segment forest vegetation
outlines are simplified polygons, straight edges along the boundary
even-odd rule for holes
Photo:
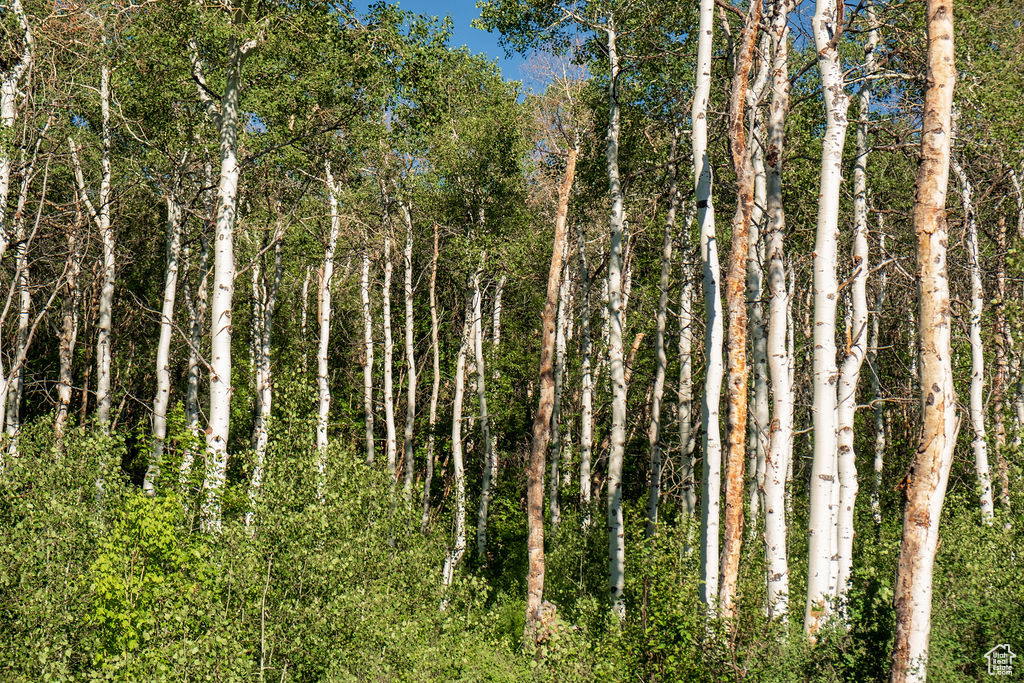
[[[506,79],[494,61],[455,44],[452,21],[379,1],[361,9],[342,0],[0,0],[0,680],[935,681],[988,680],[991,648],[1024,649],[1024,120],[1024,14],[1013,0],[479,0],[475,24],[528,64],[526,83]]]

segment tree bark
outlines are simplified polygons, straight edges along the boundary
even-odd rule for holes
[[[725,292],[728,315],[727,360],[728,448],[726,457],[725,512],[719,599],[722,617],[728,621],[736,615],[734,601],[738,577],[744,518],[744,470],[746,455],[747,402],[747,383],[749,370],[747,362],[747,306],[745,292],[749,234],[754,202],[755,179],[746,135],[745,108],[750,72],[756,45],[762,4],[754,1],[748,12],[738,48],[730,97],[729,120],[729,139],[733,163],[737,178],[737,209],[732,220],[732,240],[725,284]]]
[[[569,291],[568,243],[568,234],[564,243],[556,319],[556,331],[554,377],[555,386],[554,401],[552,411],[551,460],[549,482],[549,508],[552,530],[556,530],[561,520],[559,493],[560,485],[560,465],[562,450],[561,409],[566,352],[566,342],[567,310]]]
[[[902,538],[894,596],[896,613],[895,640],[892,664],[892,682],[925,681],[931,618],[932,573],[938,540],[939,523],[958,427],[951,349],[951,315],[946,260],[948,238],[945,207],[951,143],[951,109],[955,79],[952,0],[926,0],[926,13],[928,42],[926,87],[924,102],[920,160],[917,172],[913,218],[916,236],[920,306],[920,345],[922,432],[908,476]]]
[[[429,303],[431,322],[432,383],[428,423],[428,439],[426,459],[426,470],[424,479],[423,508],[421,526],[421,533],[426,533],[429,521],[431,488],[434,476],[437,409],[440,387],[440,371],[439,330],[436,293],[437,271],[439,248],[438,224],[434,222],[433,247],[429,292]]]
[[[487,555],[487,524],[488,510],[493,488],[493,480],[497,467],[497,455],[493,448],[491,437],[489,416],[487,408],[486,387],[486,375],[483,350],[482,299],[480,284],[480,278],[486,254],[481,254],[480,262],[473,279],[473,320],[474,332],[473,339],[475,360],[476,378],[480,420],[481,438],[484,445],[484,463],[481,495],[478,508],[477,531],[477,558],[484,562]]]
[[[415,357],[413,279],[413,225],[409,207],[405,202],[400,200],[400,206],[406,228],[406,240],[403,254],[404,268],[405,333],[405,348],[407,368],[407,393],[403,448],[403,456],[405,467],[404,496],[407,504],[411,504],[414,473],[414,433],[416,410],[416,399],[418,375]]]
[[[165,198],[167,221],[166,270],[160,324],[160,331],[156,356],[156,379],[157,387],[153,402],[152,437],[150,460],[143,482],[143,491],[152,497],[156,491],[156,484],[160,474],[167,428],[167,413],[171,389],[170,368],[170,350],[174,326],[174,313],[178,278],[183,212],[182,207],[175,196],[168,194]]]
[[[581,362],[580,427],[580,466],[579,481],[580,503],[583,514],[583,529],[589,528],[591,523],[592,458],[593,440],[593,409],[594,375],[592,367],[591,306],[591,280],[585,252],[585,235],[581,225],[578,234],[578,251],[581,292],[580,346]]]
[[[331,398],[328,361],[330,332],[332,313],[332,285],[335,261],[335,256],[341,221],[338,204],[339,189],[336,184],[329,163],[325,166],[330,212],[330,224],[319,283],[317,318],[319,330],[317,359],[318,414],[316,441],[318,453],[318,480],[321,492],[326,478],[329,418]]]
[[[833,576],[836,536],[835,532],[836,512],[837,429],[836,410],[838,401],[835,327],[838,287],[836,272],[839,203],[842,178],[842,155],[847,125],[848,96],[844,88],[842,68],[834,37],[843,27],[842,4],[832,0],[817,0],[812,26],[823,85],[826,121],[822,155],[813,269],[814,278],[813,377],[813,454],[810,489],[808,569],[807,598],[804,625],[805,632],[813,642],[829,611],[828,598],[835,595]]]
[[[707,363],[702,404],[703,457],[701,538],[700,543],[700,579],[702,599],[710,613],[717,608],[719,568],[719,533],[721,482],[721,441],[719,419],[723,373],[723,340],[724,334],[720,288],[720,270],[712,193],[712,168],[708,157],[707,116],[711,82],[711,70],[714,11],[714,0],[701,0],[699,14],[697,72],[692,111],[692,140],[696,201],[700,234],[705,320],[705,354]]]
[[[981,327],[984,302],[984,293],[976,216],[973,204],[973,188],[964,170],[955,158],[951,156],[950,166],[959,183],[966,230],[971,285],[970,330],[969,334],[971,353],[971,377],[969,395],[969,412],[973,434],[972,447],[978,481],[981,517],[984,524],[991,524],[993,516],[993,498],[991,476],[989,466],[985,417],[984,390],[984,352]]]
[[[373,384],[373,362],[374,354],[373,327],[369,277],[370,273],[369,236],[368,230],[364,230],[364,242],[362,254],[360,285],[360,291],[363,314],[364,340],[363,375],[365,448],[366,452],[366,464],[373,464],[375,459],[374,427]]]
[[[578,152],[575,148],[568,151],[564,176],[559,192],[554,231],[551,262],[548,275],[545,304],[542,316],[541,349],[539,372],[539,392],[538,407],[533,419],[531,451],[527,471],[527,522],[528,526],[527,545],[527,591],[525,633],[526,637],[534,637],[541,618],[545,574],[543,513],[544,493],[545,459],[549,440],[554,399],[554,358],[559,284],[566,239],[566,220],[570,195],[574,179]]]
[[[663,234],[658,308],[656,313],[655,376],[651,402],[651,417],[648,432],[650,467],[645,535],[649,538],[656,534],[658,519],[658,507],[661,490],[662,407],[667,361],[665,336],[672,257],[672,248],[675,235],[678,191],[676,154],[680,132],[677,126],[673,131],[669,154],[668,173],[668,205]]]

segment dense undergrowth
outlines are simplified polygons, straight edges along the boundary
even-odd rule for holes
[[[740,620],[731,636],[703,615],[697,593],[697,554],[688,550],[698,530],[684,519],[668,524],[655,541],[643,541],[640,508],[630,510],[627,568],[628,619],[613,624],[604,601],[606,538],[600,522],[583,534],[578,511],[568,510],[548,544],[547,597],[558,605],[558,621],[539,653],[522,646],[526,524],[514,481],[506,480],[491,517],[492,560],[474,558],[472,538],[456,583],[446,592],[440,585],[441,564],[451,535],[451,521],[441,514],[426,535],[419,534],[419,507],[392,498],[390,483],[341,444],[332,450],[330,476],[322,503],[316,499],[314,447],[282,426],[271,448],[270,467],[254,535],[242,525],[244,490],[239,487],[226,496],[225,533],[213,538],[196,532],[197,482],[188,483],[180,495],[174,474],[165,474],[161,495],[147,499],[132,480],[123,436],[98,437],[80,429],[55,445],[49,423],[41,420],[22,431],[19,456],[8,458],[0,489],[0,680],[213,680],[218,681],[493,680],[866,681],[886,679],[893,621],[891,603],[900,528],[891,522],[876,530],[865,510],[858,541],[847,631],[832,628],[812,650],[799,634],[804,554],[798,509],[791,544],[794,624],[771,624],[763,616],[761,541],[745,543]],[[1024,594],[1018,556],[1023,518],[1010,528],[981,526],[970,498],[953,496],[947,506],[936,572],[930,681],[986,679],[984,651],[1024,634]],[[190,444],[179,429],[165,472],[175,473],[173,458]],[[96,473],[108,471],[102,498],[97,498]]]

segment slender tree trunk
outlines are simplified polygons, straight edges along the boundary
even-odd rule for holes
[[[397,436],[395,422],[393,383],[393,364],[394,346],[391,322],[391,284],[393,268],[391,253],[391,233],[390,218],[386,210],[384,216],[384,271],[382,287],[382,309],[384,344],[383,375],[383,404],[385,412],[387,468],[393,488],[396,484],[398,476],[397,465]]]
[[[1010,494],[1009,465],[1006,453],[1006,439],[1004,419],[1004,398],[1009,372],[1007,354],[1007,341],[1009,334],[1007,327],[1005,306],[1007,293],[1006,280],[1006,261],[1007,247],[1005,218],[1001,212],[997,220],[996,247],[996,272],[995,323],[995,370],[992,380],[990,400],[992,404],[994,434],[995,438],[997,475],[999,483],[1000,508],[1007,514],[1010,510]],[[1009,522],[1005,523],[1009,529]]]
[[[259,395],[258,410],[255,416],[253,432],[254,464],[248,491],[249,507],[245,517],[245,527],[251,531],[264,476],[269,435],[268,426],[271,417],[273,393],[273,379],[271,365],[271,339],[277,299],[283,275],[283,224],[279,218],[274,237],[274,270],[269,287],[264,284],[262,288],[264,298],[261,304],[262,314],[262,325],[258,335],[258,351],[257,356],[259,385],[257,389]]]
[[[308,366],[308,355],[307,350],[308,346],[305,340],[307,340],[309,297],[309,290],[313,269],[311,265],[307,265],[305,269],[305,274],[301,290],[300,327],[300,336],[302,340],[301,372],[306,373]]]
[[[973,434],[972,446],[980,495],[980,510],[984,524],[991,524],[993,516],[993,498],[991,477],[989,467],[985,418],[984,389],[984,352],[981,326],[984,302],[984,292],[981,267],[976,216],[973,204],[973,188],[964,170],[955,158],[950,157],[950,166],[960,185],[961,199],[965,217],[971,286],[970,329],[971,365],[971,376],[969,396],[969,411]]]
[[[659,501],[661,490],[662,407],[667,361],[665,336],[672,257],[672,245],[675,235],[678,188],[676,156],[680,132],[677,126],[673,131],[669,155],[668,174],[668,207],[663,233],[658,309],[656,315],[656,341],[655,346],[656,364],[654,384],[651,401],[651,419],[648,431],[650,467],[645,535],[649,538],[654,536],[657,530]]]
[[[677,411],[682,488],[683,513],[690,516],[696,512],[695,447],[692,420],[693,386],[693,314],[694,282],[692,271],[695,265],[693,261],[693,250],[690,244],[690,231],[694,216],[694,204],[688,204],[684,217],[680,234],[681,274],[678,349],[679,361],[679,387]]]
[[[850,332],[840,372],[837,396],[837,469],[839,488],[837,527],[837,574],[835,586],[837,604],[844,604],[852,569],[855,509],[858,486],[855,449],[855,419],[860,372],[867,352],[868,319],[867,284],[869,271],[867,166],[869,143],[867,126],[871,103],[871,88],[873,81],[868,80],[860,87],[856,139],[857,156],[854,165],[854,222],[850,320]],[[864,48],[867,74],[873,77],[875,70],[874,51],[878,41],[876,21],[872,1],[868,0],[865,7],[865,19],[869,27],[867,41]]]
[[[429,521],[431,488],[434,474],[437,410],[440,387],[440,371],[439,330],[436,293],[437,270],[439,251],[438,224],[434,223],[434,230],[429,291],[429,303],[431,324],[432,383],[428,422],[428,439],[426,459],[426,470],[424,479],[423,508],[421,526],[421,533],[426,533]]]
[[[17,332],[13,357],[21,359],[26,358],[31,322],[31,310],[32,300],[29,279],[28,242],[24,224],[25,201],[29,184],[30,170],[25,176],[22,186],[22,193],[14,216],[15,264],[13,288],[17,295]],[[20,426],[20,409],[24,388],[24,362],[15,361],[11,366],[4,390],[6,407],[5,430],[10,439],[7,447],[10,455],[17,455]]]
[[[713,613],[716,609],[718,595],[721,476],[721,442],[719,416],[723,375],[723,315],[720,288],[720,270],[712,194],[712,168],[708,157],[707,116],[711,82],[711,70],[714,11],[714,0],[700,0],[697,70],[692,112],[692,139],[696,201],[700,234],[705,320],[705,346],[706,366],[704,392],[702,397],[703,469],[701,502],[702,506],[700,561],[700,576],[701,592],[706,608]]]
[[[871,319],[871,337],[868,348],[867,359],[871,373],[871,381],[874,407],[873,413],[874,446],[873,475],[871,501],[872,517],[877,528],[882,523],[880,495],[886,446],[885,413],[886,407],[881,385],[877,360],[880,343],[880,328],[879,319],[885,303],[887,284],[887,272],[884,266],[878,275],[875,312]],[[882,214],[879,214],[879,258],[885,253],[885,229]]]
[[[0,262],[6,253],[11,236],[7,231],[7,211],[15,146],[12,131],[17,117],[21,80],[32,66],[34,41],[21,0],[12,0],[9,7],[21,30],[21,53],[17,58],[5,63],[9,68],[0,74]]]
[[[317,320],[319,328],[319,338],[317,356],[318,418],[317,424],[318,478],[319,485],[322,489],[326,477],[329,415],[331,399],[328,358],[330,345],[329,341],[332,313],[332,286],[335,256],[341,221],[338,205],[338,189],[328,164],[326,168],[326,177],[330,210],[330,225],[319,282]]]
[[[550,433],[555,390],[554,373],[554,361],[558,296],[566,238],[566,220],[570,195],[574,179],[578,150],[574,148],[568,152],[564,177],[559,192],[552,249],[542,321],[538,408],[533,418],[531,451],[527,471],[527,521],[528,525],[527,548],[527,591],[525,633],[526,637],[534,637],[541,618],[545,574],[543,513],[545,462]],[[581,271],[586,270],[583,263]]]
[[[591,523],[590,507],[591,503],[593,430],[593,407],[594,379],[592,365],[591,310],[591,280],[585,252],[585,235],[581,224],[578,234],[578,251],[581,292],[580,346],[581,362],[580,431],[580,467],[579,480],[580,504],[583,514],[583,529],[589,528]]]
[[[813,395],[813,458],[811,467],[807,599],[804,623],[805,632],[813,640],[828,614],[828,598],[835,595],[832,571],[836,544],[834,503],[839,498],[835,491],[837,462],[837,409],[835,323],[838,292],[836,272],[839,202],[842,177],[842,155],[847,125],[848,96],[844,88],[842,69],[834,36],[843,28],[842,5],[830,0],[817,0],[812,26],[825,97],[826,128],[823,141],[814,260]]]
[[[370,277],[369,232],[364,230],[364,241],[362,257],[360,284],[360,290],[363,313],[364,335],[363,380],[364,396],[364,420],[366,459],[366,464],[373,464],[375,459],[374,427],[373,384],[373,365],[374,349],[372,311],[370,299]]]
[[[764,483],[769,434],[769,398],[768,393],[769,375],[765,316],[762,302],[766,249],[763,223],[767,204],[767,182],[765,161],[766,131],[760,106],[770,70],[770,34],[765,32],[761,35],[755,59],[756,67],[755,76],[746,95],[746,102],[751,111],[749,151],[754,190],[753,204],[751,213],[746,262],[746,296],[751,355],[752,391],[752,408],[749,412],[747,441],[749,478],[748,493],[750,518],[747,525],[750,538],[756,534],[760,514],[764,504],[761,492]]]
[[[200,363],[199,349],[201,348],[203,323],[205,319],[208,298],[209,256],[209,242],[205,236],[201,236],[201,246],[198,265],[197,301],[193,307],[190,298],[186,300],[189,305],[190,322],[189,327],[190,332],[189,355],[186,377],[187,383],[185,405],[186,420],[191,433],[198,438],[201,433],[199,405]],[[184,450],[179,477],[179,490],[184,495],[190,479],[195,456],[194,449],[190,446]]]
[[[626,382],[624,373],[622,332],[624,325],[623,302],[622,244],[624,225],[623,194],[618,165],[620,125],[620,106],[616,95],[620,70],[616,42],[617,35],[614,24],[610,23],[606,30],[610,69],[609,92],[609,118],[606,154],[611,204],[610,225],[610,243],[608,261],[609,363],[612,386],[611,445],[608,464],[607,512],[609,536],[609,580],[613,611],[620,619],[625,617],[624,589],[624,537],[621,476],[624,456],[626,411]]]
[[[915,188],[914,221],[917,244],[920,309],[922,433],[910,470],[906,493],[903,532],[894,597],[896,613],[895,638],[892,665],[892,682],[925,681],[931,620],[932,573],[938,540],[940,516],[959,425],[952,367],[950,298],[946,261],[948,238],[945,207],[951,142],[951,110],[955,78],[952,0],[927,0],[928,68],[923,115],[920,158]]]
[[[214,247],[213,292],[210,305],[211,311],[210,407],[207,434],[208,455],[203,487],[205,494],[201,512],[202,528],[208,532],[221,532],[221,494],[225,485],[228,459],[227,447],[230,429],[232,308],[235,283],[235,269],[233,239],[240,168],[237,156],[238,110],[243,51],[233,44],[223,93],[216,121],[220,138],[220,172],[217,191],[216,238]]]
[[[787,313],[790,294],[787,289],[785,258],[785,214],[782,199],[782,172],[786,119],[789,103],[788,46],[788,16],[795,0],[776,0],[773,6],[770,29],[773,52],[771,68],[772,96],[767,127],[766,180],[769,310],[767,351],[771,383],[773,411],[762,491],[765,508],[764,530],[767,594],[767,611],[769,618],[787,619],[788,613],[789,589],[788,557],[786,544],[787,528],[786,486],[789,455],[792,449],[794,396],[790,373],[791,359],[787,343]]]
[[[466,362],[473,328],[473,294],[472,281],[467,286],[463,328],[460,346],[457,354],[453,403],[452,432],[451,431],[453,469],[455,492],[455,529],[453,546],[447,553],[443,571],[442,583],[446,587],[450,586],[454,579],[454,573],[465,552],[466,546],[466,495],[462,437],[463,405],[465,386]]]
[[[111,149],[109,113],[110,98],[109,81],[109,68],[105,64],[101,68],[100,94],[102,146],[101,167],[102,171],[98,198],[97,217],[102,246],[102,286],[99,301],[97,332],[97,376],[96,380],[97,422],[104,434],[109,431],[110,422],[111,350],[112,318],[115,274],[115,253],[114,234],[110,222],[111,167],[110,153]]]
[[[406,228],[406,238],[403,256],[404,264],[405,338],[405,346],[407,369],[407,388],[406,417],[404,431],[403,456],[405,467],[404,496],[407,503],[411,503],[414,473],[414,433],[416,410],[416,398],[418,375],[415,358],[414,319],[413,276],[413,223],[408,205],[401,201],[400,205]]]
[[[155,494],[157,481],[160,475],[167,428],[167,413],[171,389],[170,366],[170,350],[174,326],[174,314],[178,277],[183,211],[176,197],[168,194],[165,198],[167,216],[166,273],[161,313],[160,330],[156,358],[156,376],[157,388],[153,403],[151,458],[143,482],[143,491],[151,496]]]
[[[54,433],[58,444],[63,438],[66,430],[73,391],[73,371],[74,351],[77,339],[79,318],[78,309],[81,302],[79,279],[83,254],[83,246],[80,241],[80,232],[82,221],[81,212],[76,210],[75,220],[68,233],[68,251],[69,265],[62,308],[62,319],[58,345],[59,369],[57,390],[58,402],[54,423]]]
[[[732,240],[725,284],[725,293],[728,312],[727,362],[728,448],[726,457],[725,512],[719,599],[723,618],[730,621],[735,615],[734,601],[738,577],[744,518],[744,470],[746,455],[747,399],[748,366],[747,361],[747,306],[745,292],[749,233],[754,203],[755,180],[746,135],[745,108],[749,77],[756,45],[762,4],[755,1],[748,12],[738,48],[730,97],[729,138],[734,167],[737,175],[737,209],[732,221]]]
[[[474,348],[477,390],[480,415],[481,438],[484,445],[484,463],[481,495],[478,509],[477,526],[477,556],[482,562],[487,558],[487,525],[488,509],[493,490],[493,481],[497,467],[497,455],[493,448],[491,437],[489,416],[487,408],[486,387],[486,375],[483,350],[482,299],[480,287],[480,278],[486,254],[481,254],[480,263],[473,277],[473,304]]]
[[[564,246],[556,318],[556,333],[554,371],[555,392],[552,412],[551,459],[549,482],[549,506],[551,526],[556,530],[561,521],[559,496],[560,480],[560,463],[562,451],[561,420],[561,409],[566,352],[566,343],[567,309],[569,289],[568,248],[569,238],[567,234]]]

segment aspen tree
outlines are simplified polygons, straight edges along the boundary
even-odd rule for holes
[[[544,517],[543,513],[545,460],[551,433],[551,417],[553,410],[555,386],[554,377],[554,363],[557,307],[563,256],[565,252],[567,212],[571,190],[574,181],[578,150],[572,147],[567,154],[565,171],[559,191],[551,259],[548,275],[545,304],[542,315],[541,345],[538,407],[533,419],[530,457],[527,467],[527,594],[524,632],[526,636],[536,635],[535,631],[541,620],[545,572],[544,545]]]
[[[605,30],[607,41],[610,75],[608,90],[609,110],[606,159],[611,203],[610,222],[610,242],[608,260],[608,309],[609,317],[608,354],[612,388],[612,409],[610,433],[611,444],[608,463],[607,510],[609,541],[609,580],[613,611],[620,619],[625,617],[625,605],[623,597],[624,579],[624,538],[621,478],[625,446],[626,386],[622,336],[625,304],[622,267],[622,243],[624,228],[624,199],[619,171],[619,137],[621,129],[620,110],[617,91],[620,66],[617,48],[617,34],[614,22],[610,20]]]
[[[917,243],[917,271],[920,303],[920,349],[922,425],[920,440],[908,477],[902,539],[894,595],[896,618],[891,680],[895,683],[925,681],[931,621],[932,577],[942,507],[959,425],[952,368],[950,296],[946,262],[948,238],[945,206],[949,172],[952,100],[955,81],[953,11],[952,0],[927,0],[925,7],[928,39],[927,80],[924,101],[920,159],[917,171],[913,217]]]
[[[193,79],[197,86],[197,95],[218,132],[220,156],[219,177],[217,182],[213,280],[213,293],[210,304],[211,316],[210,405],[207,434],[208,454],[203,486],[204,496],[201,512],[202,528],[208,532],[221,532],[221,496],[226,480],[228,458],[227,447],[230,427],[232,310],[235,282],[235,268],[233,240],[240,169],[238,154],[239,102],[244,62],[262,42],[262,34],[243,42],[234,35],[228,39],[223,89],[216,97],[206,79],[206,67],[194,42],[189,45]],[[236,15],[230,21],[245,21],[244,17]]]
[[[668,171],[668,206],[663,233],[658,306],[656,316],[656,341],[655,346],[656,364],[654,384],[651,401],[651,416],[648,432],[650,467],[648,490],[646,536],[653,537],[657,530],[659,501],[661,490],[662,405],[667,361],[665,337],[669,290],[669,282],[672,264],[672,245],[675,234],[678,187],[677,182],[677,165],[676,156],[680,131],[676,126],[673,131],[669,154]]]
[[[711,81],[711,66],[713,43],[714,0],[701,0],[699,10],[697,71],[692,110],[692,154],[694,162],[695,194],[699,227],[705,315],[705,353],[707,361],[701,411],[703,442],[702,511],[700,549],[700,578],[702,599],[710,612],[717,607],[719,564],[719,533],[721,474],[721,443],[719,413],[724,370],[722,361],[724,332],[720,288],[720,269],[712,197],[712,170],[708,156],[707,118]]]
[[[867,285],[869,270],[867,165],[869,146],[867,123],[870,110],[872,79],[876,70],[874,52],[878,42],[877,28],[872,1],[868,0],[865,6],[865,19],[868,25],[868,36],[864,47],[867,81],[861,84],[858,94],[858,119],[856,123],[856,157],[853,169],[854,183],[854,221],[852,271],[850,293],[850,331],[840,371],[837,395],[837,471],[838,478],[837,569],[835,588],[837,604],[845,601],[853,563],[854,516],[858,484],[855,448],[855,419],[860,373],[867,353],[868,319]]]
[[[749,233],[754,203],[755,180],[746,133],[745,107],[750,73],[757,41],[762,3],[754,1],[748,11],[737,50],[729,106],[729,143],[737,179],[737,208],[732,221],[732,240],[725,283],[725,292],[728,316],[727,359],[728,448],[726,456],[725,511],[719,601],[723,618],[730,621],[735,615],[734,601],[738,577],[744,518],[743,502],[747,417],[747,382],[749,371],[747,360],[747,306],[745,294]]]
[[[874,407],[873,414],[874,447],[872,488],[870,504],[874,523],[876,527],[882,524],[880,495],[886,446],[885,414],[886,406],[882,391],[877,360],[880,343],[880,330],[879,319],[887,296],[887,270],[883,264],[877,278],[877,289],[875,301],[875,313],[871,318],[871,335],[866,359],[869,365]],[[878,215],[879,232],[879,252],[880,258],[885,252],[885,240],[886,236],[882,214]]]
[[[580,225],[577,241],[581,292],[580,346],[581,361],[580,430],[580,463],[579,482],[580,504],[583,509],[583,527],[588,528],[591,522],[590,518],[593,434],[593,410],[594,376],[592,365],[591,308],[591,280],[585,252],[586,242],[583,226]]]
[[[790,326],[787,316],[791,296],[786,284],[785,241],[785,213],[782,198],[782,172],[785,136],[785,123],[789,105],[788,46],[789,37],[788,16],[794,5],[794,0],[774,0],[769,29],[772,51],[770,72],[772,97],[766,129],[766,198],[767,218],[769,311],[767,348],[772,394],[772,416],[762,489],[765,511],[763,532],[766,557],[767,611],[770,618],[786,619],[788,615],[789,575],[786,541],[787,530],[786,481],[792,447],[794,395],[791,374],[791,356],[787,341],[787,332]]]
[[[842,154],[848,122],[847,113],[849,99],[844,87],[842,69],[837,47],[838,36],[843,30],[843,4],[834,0],[818,0],[811,24],[824,96],[826,126],[823,141],[813,269],[814,293],[813,360],[813,452],[810,491],[807,600],[804,621],[805,632],[812,641],[829,613],[829,601],[835,594],[833,576],[836,536],[835,530],[836,512],[837,429],[836,412],[838,399],[835,378],[837,373],[835,327],[838,287],[836,271],[839,203],[842,175]]]
[[[439,327],[436,292],[439,245],[438,225],[435,221],[433,228],[433,245],[429,291],[429,304],[431,320],[431,340],[432,380],[428,422],[428,437],[422,511],[421,533],[426,533],[429,520],[430,506],[430,496],[435,464],[435,454],[437,413],[440,385]]]
[[[198,265],[198,273],[196,289],[196,302],[192,303],[191,294],[185,299],[189,310],[189,353],[186,376],[185,416],[188,427],[191,433],[198,438],[201,432],[199,406],[200,358],[199,350],[201,345],[203,324],[208,300],[208,282],[210,270],[209,257],[209,241],[205,235],[200,235],[201,244]],[[195,456],[194,450],[190,447],[185,449],[179,473],[179,490],[184,497],[190,478]]]
[[[383,403],[385,414],[386,440],[385,448],[387,468],[392,487],[396,485],[397,473],[397,436],[395,424],[393,381],[393,357],[394,347],[391,322],[391,298],[390,293],[393,268],[391,253],[391,230],[388,217],[385,212],[384,263],[382,290],[382,313],[383,335]]]
[[[477,558],[484,561],[487,554],[487,522],[489,505],[493,492],[493,481],[497,468],[497,454],[493,448],[490,429],[490,419],[487,408],[486,387],[486,375],[483,348],[482,307],[482,295],[480,285],[480,278],[486,253],[480,255],[480,265],[477,269],[473,279],[473,341],[475,361],[477,395],[479,407],[481,437],[484,447],[484,463],[481,495],[478,508],[477,531]]]
[[[363,315],[364,342],[363,371],[364,420],[366,463],[373,464],[375,459],[374,427],[373,384],[373,371],[374,349],[372,311],[370,297],[370,273],[369,234],[368,229],[364,227],[360,277],[360,293]]]
[[[174,313],[177,289],[183,215],[183,209],[175,195],[171,193],[165,196],[167,218],[166,271],[160,321],[160,332],[156,357],[156,373],[157,387],[153,402],[152,437],[150,460],[143,482],[143,491],[152,496],[156,491],[156,484],[160,474],[167,428],[167,413],[171,389],[170,368],[170,349],[174,326]]]
[[[695,442],[692,420],[693,386],[693,327],[694,321],[693,308],[694,288],[693,267],[693,250],[689,242],[690,231],[695,216],[694,205],[687,202],[680,235],[681,269],[681,279],[679,309],[679,334],[678,338],[679,378],[677,413],[681,470],[683,511],[687,515],[695,514],[697,498],[695,474],[696,464],[694,456]]]
[[[405,335],[405,347],[407,370],[407,386],[406,417],[404,430],[403,453],[405,464],[404,499],[411,504],[414,473],[414,449],[413,444],[416,408],[416,398],[418,375],[415,357],[413,279],[413,224],[408,204],[400,199],[399,203],[406,228],[406,237],[403,255],[404,267]]]
[[[568,249],[569,238],[568,234],[564,243],[556,319],[556,329],[554,377],[555,387],[554,400],[552,409],[551,460],[549,479],[549,511],[552,528],[556,530],[561,520],[561,512],[559,496],[560,478],[560,463],[562,452],[562,438],[561,409],[566,355],[567,315],[569,284]]]
[[[334,272],[335,256],[341,221],[338,203],[339,188],[333,176],[330,164],[326,163],[325,168],[330,214],[330,223],[319,282],[317,319],[319,329],[317,361],[318,413],[316,439],[318,454],[318,480],[322,486],[326,476],[326,452],[328,445],[328,427],[331,398],[328,360],[332,311],[332,295],[331,288]]]
[[[81,290],[79,279],[84,250],[80,233],[83,219],[80,204],[76,201],[76,216],[67,234],[68,257],[68,266],[62,310],[58,347],[59,365],[57,390],[58,402],[54,420],[54,432],[57,442],[61,441],[66,430],[73,390],[73,371],[74,351],[77,341],[79,321],[79,307],[81,303]]]
[[[970,328],[969,334],[971,353],[971,375],[969,395],[969,414],[973,433],[972,448],[979,490],[981,518],[985,524],[991,524],[993,515],[993,498],[991,476],[989,468],[984,399],[984,352],[981,327],[984,299],[976,214],[973,203],[973,187],[957,159],[951,155],[950,167],[960,186],[961,201],[965,219],[971,285]]]
[[[7,231],[7,211],[13,162],[14,147],[11,133],[17,117],[21,82],[31,68],[34,61],[34,36],[21,0],[11,0],[9,8],[21,30],[21,51],[15,58],[4,62],[5,70],[0,73],[0,261],[5,255],[12,236]]]

